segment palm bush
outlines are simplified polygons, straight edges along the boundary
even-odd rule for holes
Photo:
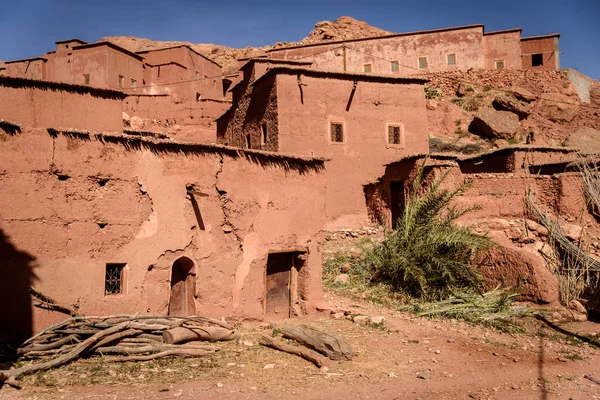
[[[425,161],[420,168],[413,182],[410,200],[398,220],[395,229],[386,232],[384,240],[365,253],[361,262],[374,269],[376,278],[391,283],[394,288],[425,300],[436,300],[447,297],[454,290],[472,289],[481,285],[482,279],[470,262],[474,253],[491,247],[492,243],[487,237],[472,232],[467,228],[458,226],[455,220],[478,207],[472,207],[460,209],[449,204],[466,189],[469,183],[465,182],[453,190],[444,189],[442,185],[449,171],[423,187]]]

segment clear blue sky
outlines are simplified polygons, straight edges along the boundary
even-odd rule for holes
[[[334,19],[344,14],[393,32],[401,32],[479,23],[485,24],[487,31],[521,27],[525,36],[560,32],[561,66],[574,68],[596,79],[600,79],[600,0],[528,0],[477,1],[457,0],[375,1],[371,0],[319,1],[310,0],[290,1],[257,1],[141,0],[2,0],[0,8],[0,61],[36,56],[54,49],[54,41],[75,37],[92,42],[104,36],[125,35],[161,40],[178,40],[196,43],[214,43],[237,47],[269,45],[279,41],[296,41],[308,35],[317,21]]]

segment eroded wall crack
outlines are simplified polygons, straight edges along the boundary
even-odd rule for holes
[[[226,190],[219,189],[219,175],[223,172],[224,162],[223,155],[219,154],[219,167],[215,174],[215,184],[214,186],[218,196],[221,208],[223,215],[223,219],[222,228],[225,234],[233,234],[235,239],[238,243],[240,250],[244,251],[243,250],[243,241],[238,231],[232,222],[230,216],[230,204],[233,202],[228,198]]]

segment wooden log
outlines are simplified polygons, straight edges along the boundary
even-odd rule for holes
[[[142,330],[136,329],[129,329],[113,334],[104,338],[95,344],[90,350],[93,351],[98,348],[110,343],[120,340],[120,339],[138,335],[142,333]]]
[[[51,342],[47,344],[35,344],[24,347],[20,347],[17,351],[17,354],[25,355],[29,352],[36,351],[44,351],[58,348],[66,344],[72,343],[77,340],[77,335],[70,335],[54,342]]]
[[[173,349],[171,350],[167,350],[152,354],[146,355],[124,356],[118,356],[110,357],[112,356],[102,357],[97,360],[87,360],[94,362],[100,362],[104,363],[109,362],[117,362],[140,361],[147,361],[163,357],[172,356],[195,357],[201,357],[213,354],[216,350],[209,351],[205,350],[183,349]]]
[[[156,345],[136,346],[131,346],[119,345],[103,347],[96,349],[96,353],[101,354],[134,354],[155,353],[164,351],[180,349],[183,350],[193,350],[214,351],[216,348],[199,346],[192,347],[188,346],[184,347],[176,345]]]
[[[308,349],[294,346],[284,343],[266,335],[262,335],[261,338],[263,342],[263,345],[291,354],[299,356],[311,362],[320,368],[329,365],[329,360],[326,358]]]
[[[155,334],[147,333],[143,333],[137,336],[141,339],[146,339],[161,343],[163,343],[163,339],[162,334]]]
[[[332,336],[309,326],[305,325],[295,325],[285,324],[281,329],[284,337],[294,340],[320,353],[333,360],[351,360],[354,355],[352,348],[345,339]]]
[[[123,322],[111,328],[98,332],[75,347],[69,352],[57,358],[41,363],[26,365],[22,367],[9,370],[0,371],[0,383],[5,383],[17,388],[21,388],[16,379],[20,376],[40,371],[46,370],[66,364],[78,358],[104,337],[109,336],[117,332],[130,328],[130,322]]]
[[[74,348],[78,344],[66,344],[58,348],[49,350],[39,351],[30,351],[23,355],[23,357],[28,358],[42,358],[59,354],[65,353],[69,351]]]
[[[163,332],[163,342],[169,344],[180,343],[190,341],[226,341],[234,339],[234,331],[225,329],[220,327],[179,327]]]

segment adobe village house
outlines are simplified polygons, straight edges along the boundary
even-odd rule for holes
[[[486,34],[478,25],[337,43],[273,49],[264,57],[240,60],[240,73],[224,75],[218,65],[185,46],[134,53],[108,42],[86,43],[77,39],[57,42],[57,50],[38,58],[8,62],[0,71],[0,296],[3,305],[0,340],[17,341],[63,318],[65,314],[34,307],[29,287],[85,315],[130,313],[188,315],[195,313],[218,318],[273,320],[314,312],[321,301],[322,253],[326,231],[384,224],[391,225],[401,210],[412,175],[429,151],[424,84],[428,81],[415,74],[415,70],[558,68],[558,36],[520,38],[520,29]],[[472,177],[476,183],[461,201],[468,205],[484,200],[485,206],[475,217],[483,220],[524,216],[519,201],[528,186],[533,186],[546,204],[569,216],[582,210],[578,175],[565,171],[575,155],[572,149],[520,146],[471,157],[432,155],[428,161],[428,173],[451,169],[453,182]],[[532,301],[557,302],[553,293],[540,295],[532,288]],[[528,254],[541,279],[553,283]],[[383,64],[374,58],[381,45]],[[523,250],[511,248],[518,260]],[[357,56],[358,51],[371,53],[371,57]]]

